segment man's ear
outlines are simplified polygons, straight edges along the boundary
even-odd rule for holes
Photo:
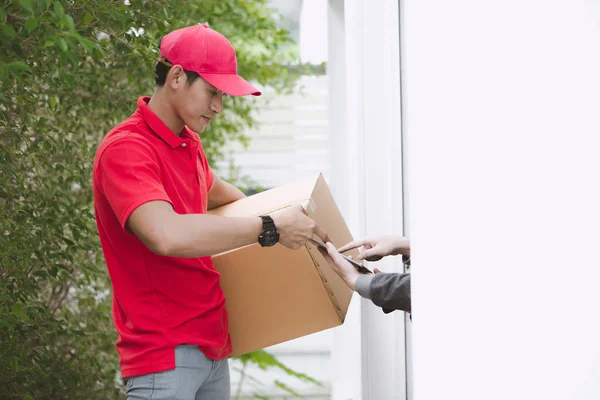
[[[181,65],[176,65],[172,66],[167,76],[167,83],[171,88],[175,90],[182,86],[182,85],[186,83],[187,77]]]

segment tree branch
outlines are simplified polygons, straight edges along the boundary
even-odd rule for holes
[[[26,18],[21,16],[16,15],[11,13],[7,13],[6,15],[9,20],[24,22],[26,21]]]

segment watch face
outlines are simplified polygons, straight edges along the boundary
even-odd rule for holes
[[[273,230],[266,230],[260,237],[261,244],[264,246],[271,246],[275,245],[278,241],[279,239],[279,235],[277,231]]]

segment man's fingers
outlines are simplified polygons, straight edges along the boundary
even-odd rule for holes
[[[382,272],[377,268],[375,268],[374,271],[375,274],[378,274]]]
[[[330,241],[328,235],[317,225],[315,225],[314,233],[320,238],[323,243],[326,243]]]
[[[345,245],[338,249],[338,252],[343,253],[356,248],[362,246],[366,243],[366,239],[362,239],[360,240],[356,240],[349,243]]]

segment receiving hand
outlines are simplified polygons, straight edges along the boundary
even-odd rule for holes
[[[364,239],[354,241],[343,246],[337,250],[341,253],[357,248],[359,248],[359,254],[357,258],[369,261],[380,261],[383,257],[391,255],[401,255],[399,254],[410,256],[410,242],[408,238],[400,236],[388,235],[386,236],[363,238]]]
[[[327,252],[319,248],[319,250],[330,266],[344,281],[352,290],[355,290],[355,283],[360,274],[352,264],[343,258],[332,243],[326,242]]]

